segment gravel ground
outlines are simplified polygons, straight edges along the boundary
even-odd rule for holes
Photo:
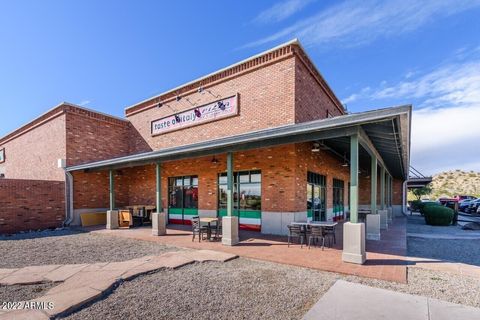
[[[67,319],[239,319],[292,319],[299,318],[325,293],[335,280],[335,274],[321,273],[307,269],[290,267],[282,265],[239,258],[226,263],[209,262],[192,264],[175,270],[164,270],[123,283],[109,296],[74,314],[70,315]]]
[[[454,275],[413,268],[409,269],[409,284],[404,284],[337,274],[266,262],[241,258],[225,263],[198,263],[186,266],[176,270],[164,270],[123,283],[108,296],[67,317],[67,319],[115,319],[119,318],[138,319],[267,319],[300,319],[311,307],[330,287],[338,279],[401,292],[425,296],[476,307],[480,307],[480,280],[468,279]]]
[[[13,302],[24,301],[36,298],[42,296],[47,291],[57,284],[51,283],[44,283],[46,284],[26,285],[0,286],[0,302]]]
[[[299,319],[330,287],[338,279],[406,293],[415,294],[480,308],[480,279],[469,278],[453,274],[415,268],[408,268],[408,285],[344,275],[254,260],[240,258],[226,263],[209,262],[192,264],[175,270],[163,270],[122,283],[108,296],[67,317],[71,319],[115,319],[119,318],[144,319],[170,319],[174,318],[191,319]],[[24,234],[11,237],[0,238],[0,268],[59,263],[81,263],[125,260],[150,254],[156,254],[179,249],[149,242],[77,232],[69,229],[45,232]],[[422,239],[408,237],[408,255],[459,261],[479,265],[480,253],[477,241]],[[0,287],[0,301],[21,301],[42,295],[52,284]]]
[[[21,234],[9,237],[0,237],[0,268],[8,268],[50,264],[72,264],[122,261],[147,255],[154,255],[161,254],[168,251],[178,251],[178,248],[166,246],[157,243],[116,237],[112,236],[91,234],[72,230],[65,229],[63,230],[36,232]]]
[[[408,248],[407,250],[408,256],[443,260],[464,263],[472,265],[480,266],[480,244],[479,240],[457,240],[435,239],[426,239],[424,238],[408,237]]]

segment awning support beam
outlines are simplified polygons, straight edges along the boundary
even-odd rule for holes
[[[227,216],[231,217],[233,214],[233,153],[228,151],[227,156]]]
[[[161,199],[161,165],[158,161],[156,164],[156,210],[159,214],[160,213],[163,211]]]
[[[376,214],[377,210],[377,167],[378,165],[376,156],[372,156],[371,159],[371,212],[372,214]]]
[[[110,204],[110,209],[112,212],[115,208],[115,200],[114,181],[114,172],[115,171],[111,170],[109,172],[109,186]]]
[[[385,180],[386,178],[385,169],[382,165],[381,167],[380,172],[380,201],[381,209],[384,210],[385,208]]]
[[[358,222],[358,181],[359,159],[359,140],[357,134],[350,135],[350,220],[353,224]]]

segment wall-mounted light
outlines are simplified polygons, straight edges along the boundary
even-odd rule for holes
[[[181,119],[179,115],[175,115],[175,118],[176,122],[181,122]]]
[[[199,92],[197,93],[202,93],[204,90],[204,88],[200,86],[197,91]]]
[[[223,110],[221,111],[225,110],[225,105],[222,101],[218,101],[220,102],[217,102],[217,107],[218,105],[219,109]]]
[[[313,152],[320,152],[320,144],[315,142],[315,144],[314,142],[311,150]]]
[[[160,101],[157,105],[158,108],[162,107],[163,105]]]
[[[201,113],[199,109],[197,107],[195,110],[194,108],[194,112],[197,118],[198,116],[200,118],[202,114]]]
[[[182,97],[180,96],[176,96],[176,101],[180,101]]]
[[[348,167],[349,165],[346,157],[346,153],[344,153],[344,161],[342,165],[342,167]]]
[[[220,161],[214,156],[213,157],[211,161],[211,163],[216,164]]]

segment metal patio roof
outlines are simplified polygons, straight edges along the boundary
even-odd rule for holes
[[[366,160],[365,152],[372,148],[391,175],[397,178],[407,179],[410,157],[410,145],[411,105],[400,106],[344,115],[330,118],[266,129],[228,137],[181,146],[125,156],[116,158],[77,165],[65,168],[69,172],[81,170],[100,170],[124,168],[158,162],[167,161],[239,151],[285,144],[312,141],[325,141],[335,149],[343,153],[349,153],[349,136],[356,133],[360,134],[365,149],[361,155],[361,162]]]

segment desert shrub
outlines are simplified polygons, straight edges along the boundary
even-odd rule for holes
[[[442,206],[437,204],[438,205],[428,205],[423,207],[424,214],[426,223],[430,225],[439,226],[447,226],[451,224],[454,216],[454,211],[450,208]]]
[[[419,204],[418,209],[423,216],[425,213],[425,208],[431,206],[440,206],[440,204],[434,201],[426,201]]]

